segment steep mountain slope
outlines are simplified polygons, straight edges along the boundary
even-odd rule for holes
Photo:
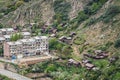
[[[1,17],[1,21],[0,22],[6,25],[11,25],[13,26],[18,25],[22,25],[22,26],[29,23],[29,19],[31,23],[38,22],[40,21],[47,22],[47,21],[50,22],[52,21],[52,17],[54,16],[54,10],[53,6],[54,0],[32,0],[29,2],[27,2],[23,4],[14,11],[11,12],[6,15],[2,18]],[[80,10],[82,10],[83,6],[82,5],[82,0],[70,0],[72,1],[67,0],[68,3],[69,1],[72,7],[70,13],[68,14],[71,19],[75,17]],[[8,1],[10,5],[11,3],[12,5],[12,2]],[[2,5],[2,0],[1,3]]]
[[[119,0],[33,0],[26,2],[21,1],[23,0],[8,0],[4,1],[0,1],[1,6],[0,11],[0,15],[2,16],[0,20],[0,23],[7,26],[11,26],[13,27],[18,25],[23,26],[26,24],[33,23],[38,23],[42,22],[43,24],[48,23],[55,25],[57,24],[59,26],[54,26],[61,29],[59,24],[66,23],[70,24],[66,27],[68,28],[63,28],[63,33],[62,35],[66,35],[70,34],[67,32],[75,31],[77,32],[77,36],[80,37],[82,36],[79,34],[83,34],[85,37],[85,41],[90,44],[91,48],[95,49],[95,46],[101,46],[108,43],[107,42],[115,43],[114,42],[117,38],[119,34],[119,27],[116,26],[118,26],[120,22],[119,21],[120,19],[119,14],[113,13],[108,14],[106,13],[110,11],[106,11],[112,6],[120,6],[119,3],[120,3]],[[107,18],[106,19],[110,19],[111,16],[108,16],[113,14],[115,16],[111,18],[111,20],[106,23],[102,20],[106,20],[103,18],[103,16],[107,16]],[[85,49],[85,51],[89,50],[89,48],[87,49]],[[81,45],[77,45],[79,46],[83,46],[83,44]],[[113,50],[109,49],[113,52],[115,51]],[[9,10],[10,7],[10,12]],[[12,9],[11,7],[12,5]],[[14,8],[15,6],[15,10]],[[68,15],[68,19],[67,17]],[[57,34],[59,35],[59,33]],[[60,34],[61,36],[61,32]],[[4,4],[6,5],[3,5]],[[7,11],[4,11],[5,10]],[[84,53],[84,50],[83,51]]]
[[[60,25],[58,24],[67,23],[70,25],[68,26],[67,27],[65,33],[62,34],[67,35],[70,30],[72,31],[72,30],[77,32],[78,36],[82,36],[78,34],[83,34],[87,37],[85,37],[86,42],[90,43],[92,45],[100,45],[104,44],[109,41],[114,42],[116,39],[119,32],[117,30],[120,28],[118,27],[114,27],[119,25],[119,19],[120,21],[119,14],[113,13],[108,14],[106,13],[110,11],[106,11],[112,6],[119,6],[119,0],[31,0],[27,2],[23,2],[22,0],[7,0],[3,1],[1,0],[0,2],[1,6],[0,11],[0,23],[7,26],[11,26],[13,27],[18,25],[23,26],[26,24],[33,23],[38,23],[42,22],[43,24],[48,23],[55,25],[54,24],[54,23],[58,25],[58,26],[55,27],[61,28],[59,27]],[[107,22],[109,23],[106,23],[102,20],[105,20],[106,19],[110,19],[111,20]],[[105,19],[104,19],[104,15],[105,16],[107,16]],[[113,15],[114,15],[114,17],[110,17]],[[107,15],[112,15],[110,16],[109,16]],[[68,15],[68,19],[67,17]],[[58,34],[59,36],[59,33]]]
[[[105,15],[105,13],[110,12],[106,9],[108,9],[112,6],[118,6],[118,5],[120,2],[116,0],[117,1],[110,0],[98,11],[97,12],[97,13],[89,18],[88,20],[84,21],[84,23],[82,23],[78,29],[81,31],[78,31],[78,35],[80,32],[80,34],[84,34],[86,36],[86,40],[85,38],[86,42],[88,42],[89,43],[91,48],[88,48],[88,50],[92,49],[93,47],[93,51],[95,49],[100,49],[104,48],[105,49],[106,47],[106,50],[113,52],[112,53],[116,52],[116,50],[114,47],[113,45],[112,45],[107,48],[107,46],[104,45],[106,44],[113,43],[114,45],[114,43],[118,38],[120,27],[119,29],[120,19],[120,14],[117,14],[108,22],[107,23],[103,21],[103,19],[97,21],[98,18],[102,18],[100,17]],[[88,21],[92,19],[94,19],[94,22],[90,25],[85,25],[89,23],[90,22]],[[112,11],[112,14],[116,13]],[[120,50],[118,49],[117,49],[118,52]],[[87,51],[87,49],[84,50]],[[117,2],[118,4],[115,3]]]
[[[54,80],[82,80],[80,79],[87,80],[120,80],[120,47],[120,26],[119,28],[120,22],[120,0],[31,0],[27,2],[24,1],[26,0],[2,0],[4,1],[0,1],[1,6],[0,11],[0,23],[4,25],[4,27],[14,27],[16,26],[21,28],[22,27],[27,24],[33,23],[40,23],[32,26],[31,29],[32,34],[39,35],[38,32],[42,35],[51,36],[51,34],[55,34],[55,37],[50,38],[49,45],[50,43],[49,48],[51,53],[58,56],[61,59],[57,60],[48,61],[31,66],[29,70],[34,73],[32,70],[36,68],[36,72],[45,73],[48,77],[48,75]],[[86,68],[84,62],[82,63],[84,60],[91,64],[95,65],[95,68],[93,69]],[[68,41],[64,40],[61,40],[61,37],[67,37],[65,38],[69,40]],[[74,31],[75,35],[71,37],[70,36]],[[95,51],[99,51],[96,54]],[[41,23],[42,23],[42,25],[38,25]],[[56,29],[58,31],[55,33]],[[75,60],[73,60],[69,59],[71,58]],[[87,54],[87,57],[84,55]],[[79,62],[77,65],[77,61]],[[101,55],[102,52],[102,56]]]

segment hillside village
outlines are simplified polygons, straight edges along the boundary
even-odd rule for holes
[[[119,65],[120,57],[120,32],[119,34],[120,29],[119,25],[120,25],[120,0],[9,0],[1,1],[0,2],[0,47],[0,68],[22,75],[34,80],[92,80],[120,80],[120,63]]]

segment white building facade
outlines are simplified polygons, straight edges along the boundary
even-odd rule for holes
[[[4,55],[5,57],[9,57],[9,59],[12,55],[16,55],[18,58],[19,54],[21,56],[22,55],[24,57],[30,56],[41,55],[45,55],[49,54],[49,44],[48,39],[49,41],[48,37],[44,36],[36,36],[38,37],[34,37],[29,39],[25,39],[19,40],[15,42],[5,42],[4,45]]]

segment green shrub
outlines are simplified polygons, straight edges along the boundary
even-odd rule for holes
[[[94,53],[94,50],[90,49],[86,52],[90,53]]]
[[[98,11],[101,5],[98,3],[94,3],[90,6],[86,6],[84,9],[84,12],[89,15],[91,15],[95,13],[96,13],[97,9]]]
[[[17,1],[15,5],[17,7],[21,6],[24,2],[22,1]]]
[[[120,46],[120,39],[118,39],[117,41],[116,39],[114,46],[115,48],[119,48]]]
[[[10,37],[11,42],[12,41],[16,41],[23,38],[23,37],[20,33],[16,34],[18,33],[14,34]]]
[[[96,23],[97,19],[93,18],[89,19],[88,20],[85,25],[85,26],[89,26],[95,23]]]
[[[85,11],[80,11],[78,14],[78,16],[70,21],[71,27],[71,29],[76,29],[81,23],[82,22],[89,18],[89,16],[88,15],[83,12]]]
[[[58,68],[53,64],[52,64],[48,65],[48,66],[45,71],[47,73],[49,73],[54,71]]]
[[[5,15],[2,13],[0,13],[0,19]]]
[[[4,52],[3,48],[0,48],[0,56],[3,56],[3,52]]]
[[[78,15],[77,19],[79,23],[80,23],[88,18],[88,15],[85,14],[84,11],[82,11],[78,13]]]
[[[0,74],[0,80],[13,80],[5,76]]]
[[[106,23],[107,23],[115,17],[113,16],[115,16],[120,13],[120,6],[112,6],[108,8],[103,16],[101,16],[101,19]]]
[[[104,45],[101,46],[97,49],[104,51],[105,51],[109,48]]]
[[[65,44],[61,42],[57,41],[57,39],[53,38],[55,39],[51,39],[49,42],[49,49],[52,50],[56,50],[57,52],[57,54],[56,55],[62,58],[67,59],[65,58],[70,58],[71,56],[72,48],[66,44]]]
[[[87,6],[84,7],[84,10],[85,14],[90,15],[95,14],[102,6],[106,1],[109,1],[107,0],[91,0],[93,1],[89,1],[89,4],[88,2]]]
[[[57,26],[58,31],[61,31],[65,29],[60,25]]]
[[[0,29],[4,27],[0,22]]]
[[[60,42],[56,40],[58,39],[53,38],[55,39],[51,39],[49,42],[49,46],[50,50],[60,50],[61,51],[63,47],[64,46],[66,45]]]
[[[54,19],[58,20],[59,22],[63,22],[69,20],[68,18],[68,14],[70,11],[71,7],[70,3],[65,1],[66,0],[55,0],[53,5],[55,13]]]
[[[32,0],[18,0],[21,1],[28,2]]]
[[[108,41],[107,43],[98,47],[98,49],[105,51],[110,48],[111,45],[112,47],[113,42]]]
[[[84,51],[84,47],[80,47],[79,50],[80,54],[81,53]]]
[[[85,41],[83,37],[78,37],[74,40],[74,44],[80,45],[84,43]]]
[[[81,21],[82,22],[89,18],[89,16],[90,16],[96,13],[102,6],[106,1],[109,1],[107,0],[92,0],[88,2],[88,3],[84,8],[84,10],[79,12],[77,17],[70,21],[71,26],[72,25],[75,23],[78,23],[74,26],[76,27],[73,26],[72,28],[75,27],[73,28],[77,28],[79,25],[80,23],[81,25]],[[94,19],[93,21],[91,21],[87,24],[89,25],[90,23],[90,25],[94,23]],[[87,26],[86,24],[85,26]]]

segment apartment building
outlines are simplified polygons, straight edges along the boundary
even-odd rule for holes
[[[5,38],[1,37],[0,38],[0,44],[2,44],[5,40]]]
[[[0,44],[3,44],[5,42],[9,42],[10,40],[11,34],[12,36],[15,32],[16,33],[14,29],[12,28],[3,28],[1,29],[0,30]],[[31,33],[29,32],[20,32],[24,39],[27,39],[31,37]]]
[[[0,44],[2,44],[5,40],[6,42],[10,41],[10,36],[14,33],[14,29],[12,28],[3,28],[1,29],[0,30]]]
[[[16,55],[17,58],[28,57],[28,56],[43,55],[47,55],[49,53],[49,49],[48,46],[49,48],[48,44],[49,46],[48,41],[48,37],[44,36],[36,36],[38,37],[33,37],[29,39],[25,39],[19,40],[15,42],[5,42],[4,45],[4,57],[12,58],[11,57],[13,56],[11,55]]]
[[[29,32],[22,32],[22,35],[24,39],[30,38],[31,37],[31,33]]]
[[[10,35],[14,33],[14,29],[12,28],[4,28],[0,29],[0,34],[5,35]]]
[[[0,37],[2,37],[2,31],[0,31]]]

